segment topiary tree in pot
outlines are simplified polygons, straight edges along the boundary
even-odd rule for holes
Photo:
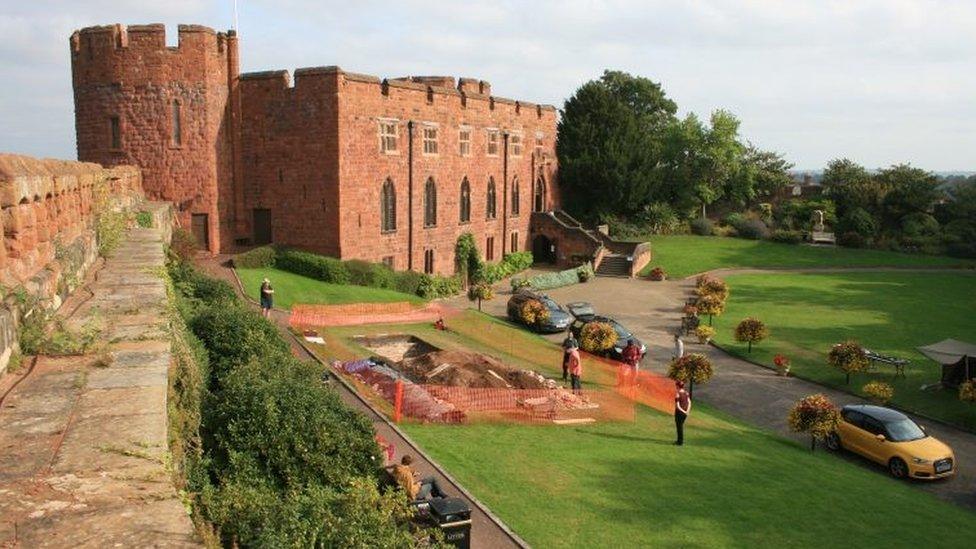
[[[845,373],[846,383],[849,384],[851,374],[866,370],[869,365],[869,360],[862,346],[855,340],[849,340],[844,342],[834,345],[828,353],[828,363],[832,366],[840,370]]]
[[[714,373],[712,365],[710,361],[704,354],[696,353],[692,353],[673,360],[669,365],[667,376],[676,381],[682,381],[689,384],[689,394],[693,394],[694,383],[704,383],[711,379]]]
[[[748,343],[748,352],[751,353],[751,348],[754,343],[758,343],[769,336],[769,331],[765,324],[760,320],[755,318],[750,317],[742,320],[736,327],[734,334],[736,341]]]
[[[824,394],[815,394],[805,397],[796,403],[789,413],[788,422],[792,431],[800,433],[809,433],[811,437],[811,451],[815,451],[816,441],[825,439],[836,431],[840,418],[840,412]]]
[[[470,286],[468,293],[469,300],[477,301],[478,310],[481,311],[482,301],[488,301],[494,298],[494,291],[491,285],[484,282],[480,282]]]
[[[550,319],[550,312],[541,301],[532,299],[523,303],[519,310],[520,318],[526,325],[538,328]]]
[[[582,328],[580,336],[580,346],[585,351],[596,354],[604,354],[614,347],[618,340],[618,336],[616,332],[610,324],[603,322],[589,322]]]

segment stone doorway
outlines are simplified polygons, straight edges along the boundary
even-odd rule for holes
[[[555,264],[557,259],[556,246],[556,242],[543,235],[539,234],[534,237],[532,248],[534,262],[539,263],[544,263]]]

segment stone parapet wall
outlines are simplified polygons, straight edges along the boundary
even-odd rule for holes
[[[0,203],[4,234],[4,244],[0,249],[0,283],[3,293],[3,305],[0,309],[0,373],[4,370],[11,354],[17,347],[17,322],[26,303],[47,309],[57,309],[69,293],[79,285],[98,257],[96,219],[102,209],[130,209],[144,201],[141,173],[137,168],[126,166],[107,169],[97,164],[37,158],[10,154],[0,154]]]

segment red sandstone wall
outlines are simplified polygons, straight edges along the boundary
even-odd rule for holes
[[[424,270],[424,249],[435,248],[435,271],[440,274],[454,273],[454,245],[460,233],[471,231],[484,258],[487,236],[495,236],[495,261],[510,250],[511,233],[518,231],[518,250],[529,250],[529,222],[532,210],[532,181],[541,173],[547,183],[546,210],[555,207],[555,159],[556,115],[555,109],[482,95],[480,91],[491,92],[485,83],[463,79],[460,93],[451,78],[413,82],[392,80],[382,84],[377,78],[345,73],[339,78],[339,105],[340,257],[381,261],[384,256],[395,256],[395,269]],[[509,155],[506,178],[502,139],[497,157],[487,156],[487,128],[496,128],[504,132],[522,132],[523,148],[520,158]],[[388,176],[395,182],[397,197],[397,231],[386,235],[381,232],[381,188]],[[379,152],[378,118],[391,118],[399,120],[398,154],[390,155]],[[408,259],[409,218],[408,167],[408,122],[414,122],[413,159],[413,242],[412,265]],[[437,184],[437,227],[424,229],[423,185],[432,176]],[[436,123],[438,128],[438,155],[430,156],[423,154],[422,123]],[[461,180],[466,176],[471,186],[471,222],[461,224],[459,216]],[[495,178],[497,218],[485,219],[489,175]],[[458,128],[463,125],[472,127],[471,155],[467,157],[460,156]],[[511,215],[512,181],[519,178],[520,215]],[[543,155],[535,156],[535,132],[543,134]]]
[[[9,154],[0,154],[0,199],[4,232],[4,244],[0,249],[0,284],[9,288],[25,285],[45,268],[52,270],[52,275],[44,279],[57,281],[61,269],[55,259],[55,242],[67,246],[93,226],[93,200],[96,186],[105,185],[113,196],[141,196],[142,190],[141,174],[138,169],[128,166],[106,169],[96,164],[35,158]],[[32,294],[40,290],[49,297],[54,294],[54,288],[27,288]]]
[[[231,130],[228,126],[227,107],[229,84],[234,75],[228,73],[228,63],[236,64],[236,37],[219,34],[206,27],[183,25],[179,26],[179,47],[166,47],[164,25],[88,27],[74,33],[70,39],[76,118],[78,159],[108,166],[137,165],[143,170],[146,193],[151,198],[175,202],[180,223],[189,229],[191,213],[206,213],[209,217],[210,250],[218,250],[232,244],[234,190],[232,181]],[[172,144],[171,106],[173,99],[182,103],[182,144]],[[121,125],[121,147],[112,149],[110,119],[113,115],[119,117]]]
[[[248,74],[241,77],[242,113],[242,137],[241,144],[244,179],[245,213],[244,236],[250,236],[253,229],[251,216],[254,208],[268,208],[272,210],[272,230],[275,243],[296,246],[332,256],[339,256],[338,142],[336,76],[334,71],[314,69],[297,69],[293,88],[287,71]]]

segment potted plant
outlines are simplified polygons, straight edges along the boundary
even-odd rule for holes
[[[654,267],[650,273],[649,278],[654,281],[664,281],[666,278],[666,273],[663,268],[659,267]]]
[[[774,355],[773,361],[776,367],[778,375],[783,376],[789,376],[791,362],[789,358],[780,354]]]
[[[698,339],[701,344],[707,344],[715,334],[715,328],[709,326],[701,325],[695,329],[695,333]]]

